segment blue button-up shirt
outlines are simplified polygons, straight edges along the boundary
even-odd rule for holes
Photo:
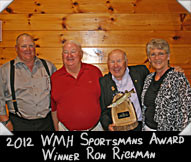
[[[127,91],[125,90],[130,91],[133,87],[135,91],[136,92],[136,90],[133,83],[130,75],[129,74],[129,69],[128,66],[123,77],[122,76],[122,80],[117,80],[112,74],[112,79],[113,79],[116,85],[119,92],[124,92]],[[132,93],[130,99],[134,106],[137,116],[138,121],[142,121],[142,115],[141,108],[137,94],[137,93]]]

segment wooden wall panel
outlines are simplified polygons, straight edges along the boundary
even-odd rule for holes
[[[86,16],[83,14],[0,14],[0,20],[4,21],[3,26],[4,30],[56,30],[77,31],[96,30],[94,31],[101,30],[107,31],[110,30],[131,30],[135,31],[140,30],[146,31],[144,30],[168,30],[166,31],[173,30],[183,30],[185,26],[190,26],[191,16],[187,15],[185,18],[184,25],[182,25],[181,18],[182,14],[111,14],[86,14]]]
[[[54,63],[59,69],[62,65],[61,53],[62,51],[62,44],[65,40],[72,39],[79,41],[82,45],[84,52],[83,62],[92,63],[101,69],[103,73],[107,73],[107,56],[109,51],[116,48],[120,48],[127,52],[127,54],[129,61],[129,65],[144,64],[149,65],[145,62],[147,59],[145,52],[145,44],[152,38],[161,38],[165,39],[170,43],[171,49],[171,64],[174,66],[181,66],[185,71],[187,77],[191,82],[191,15],[175,0],[90,0],[15,0],[12,4],[0,14],[0,20],[2,20],[3,34],[3,40],[0,44],[0,65],[8,61],[16,56],[15,49],[14,50],[16,36],[24,32],[32,34],[36,43],[37,51],[37,55],[42,58],[48,59]]]
[[[87,63],[97,64],[102,63],[107,63],[107,59],[108,53],[112,50],[117,48],[94,48],[88,47],[90,48],[83,48],[84,55],[83,57],[83,61]],[[191,45],[189,46],[184,46],[184,49],[180,47],[171,47],[171,50],[170,61],[172,64],[183,65],[189,66],[191,63],[191,57],[190,53],[191,49]],[[145,47],[140,47],[132,46],[130,47],[118,47],[121,49],[125,51],[127,55],[128,59],[128,63],[131,65],[138,64],[144,64],[147,60],[146,52],[145,51]],[[39,57],[43,58],[48,59],[57,64],[62,64],[62,57],[61,59],[62,48],[36,48],[36,52]],[[3,47],[5,48],[0,48],[1,55],[0,59],[2,64],[3,63],[4,63],[16,56],[15,49],[16,48],[7,48]]]
[[[51,14],[72,13],[107,13],[105,12],[112,13],[170,13],[168,12],[175,13],[181,13],[185,12],[184,8],[180,6],[176,0],[90,0],[37,0],[16,0],[2,13],[32,13]]]
[[[130,46],[134,45],[141,46],[145,46],[148,41],[152,38],[162,38],[167,40],[170,44],[179,45],[183,45],[185,44],[190,45],[191,43],[190,39],[191,37],[191,31],[132,31],[97,31],[4,31],[3,34],[3,40],[0,44],[0,47],[13,47],[15,44],[16,37],[20,34],[24,32],[30,33],[34,38],[37,45],[37,47],[61,47],[62,43],[63,42],[67,40],[72,39],[79,41],[84,47],[113,47]]]

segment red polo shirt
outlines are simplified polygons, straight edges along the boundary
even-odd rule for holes
[[[101,111],[100,104],[99,100],[101,92],[100,90],[99,79],[102,75],[101,71],[96,67],[92,65],[88,64],[82,63],[82,65],[79,73],[77,79],[67,72],[64,66],[52,75],[51,80],[52,85],[51,96],[51,101],[52,111],[57,111],[58,120],[64,124],[69,130],[85,130],[93,127],[99,120]]]

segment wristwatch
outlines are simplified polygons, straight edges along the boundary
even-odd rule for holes
[[[11,119],[9,119],[5,121],[1,121],[2,124],[6,126],[10,120]]]

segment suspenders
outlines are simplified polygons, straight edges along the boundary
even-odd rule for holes
[[[15,74],[14,60],[11,60],[10,63],[10,83],[12,95],[12,100],[16,115],[19,111],[18,110],[16,99],[15,92],[14,84]],[[21,115],[20,112],[19,114]]]
[[[15,89],[14,85],[15,79],[15,71],[14,60],[11,60],[10,63],[10,83],[12,96],[12,100],[16,115],[18,112],[21,117],[23,116],[21,114],[18,110],[17,103],[15,93]],[[46,71],[50,78],[50,72],[47,64],[45,60],[44,59],[40,59],[43,64],[44,67]],[[51,103],[49,106],[50,109],[51,105]]]
[[[47,64],[45,60],[44,59],[40,59],[43,64],[46,71],[50,78],[50,72]],[[51,101],[50,99],[49,108],[51,108]],[[50,94],[51,94],[51,93],[50,92]]]
[[[40,59],[43,64],[46,71],[50,78],[50,74],[48,66],[45,60],[44,59]]]

